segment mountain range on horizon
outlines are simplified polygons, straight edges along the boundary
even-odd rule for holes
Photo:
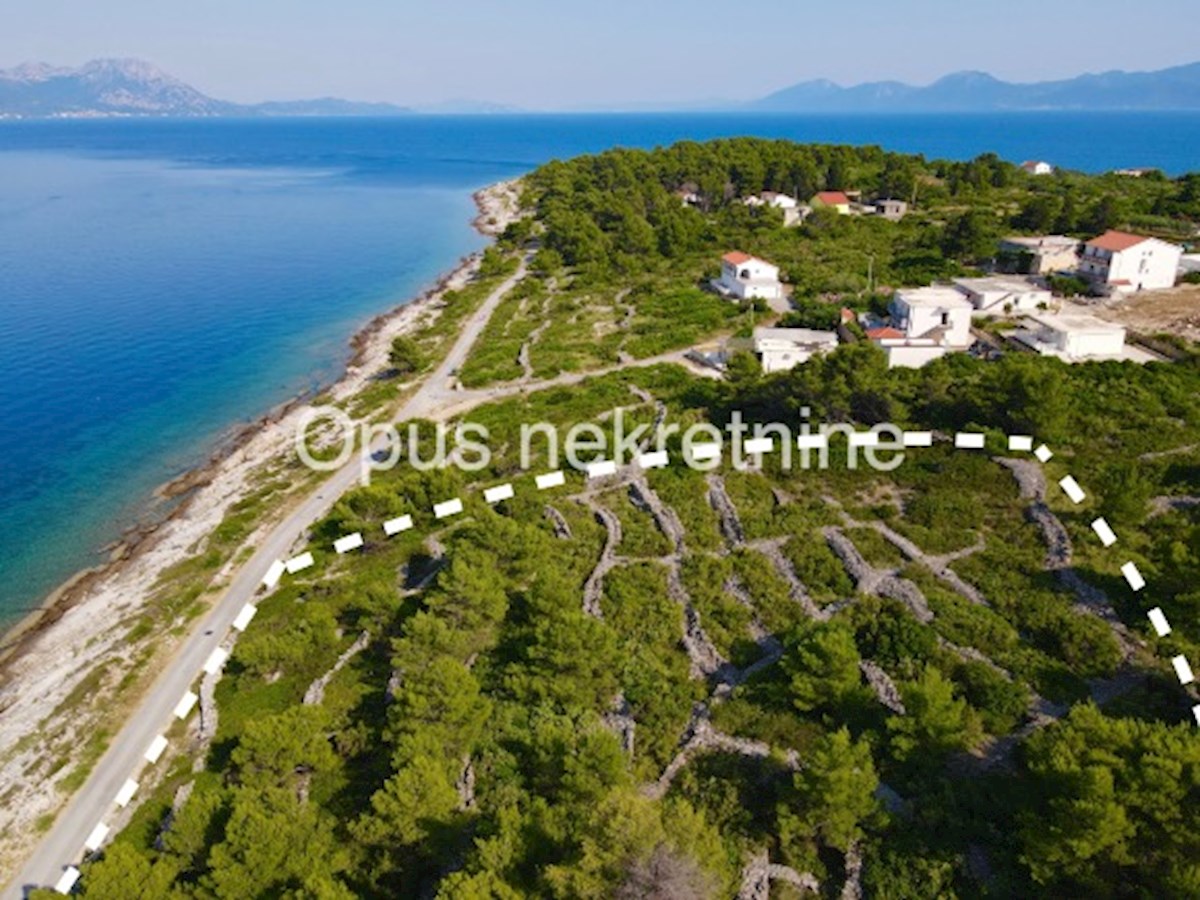
[[[803,81],[750,102],[711,104],[662,104],[660,110],[752,111],[789,113],[886,112],[979,112],[1053,110],[1105,111],[1200,110],[1200,62],[1149,72],[1112,71],[1052,81],[1021,83],[1004,81],[984,72],[967,71],[948,74],[925,87],[897,81],[879,81],[844,87],[826,79]],[[455,100],[415,107],[383,102],[362,102],[329,97],[304,100],[241,104],[215,99],[146,62],[133,59],[97,59],[75,68],[28,63],[0,72],[0,118],[171,117],[344,116],[392,116],[424,113],[499,114],[523,111],[507,105],[469,100]],[[652,104],[638,104],[640,111],[651,111]]]
[[[213,98],[145,61],[133,59],[97,59],[75,68],[53,66],[43,63],[28,63],[0,72],[0,117],[15,118],[164,117],[327,116],[389,116],[410,114],[416,110],[390,103],[353,101],[330,97],[290,101],[268,101],[255,104],[240,104]]]
[[[754,110],[788,112],[944,112],[1068,110],[1093,111],[1148,110],[1200,110],[1200,62],[1149,72],[1112,71],[1086,74],[1067,79],[1025,83],[1007,82],[981,71],[965,71],[948,74],[928,85],[916,86],[897,81],[869,82],[847,87],[822,79],[802,82],[775,92],[748,105]]]

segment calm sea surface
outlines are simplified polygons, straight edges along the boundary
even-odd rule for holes
[[[1061,114],[821,117],[669,114],[650,115],[463,117],[363,120],[0,122],[0,624],[10,622],[72,572],[99,559],[99,550],[150,510],[152,488],[203,460],[226,431],[311,387],[335,378],[348,355],[347,338],[369,318],[412,295],[483,242],[470,228],[472,189],[546,161],[616,145],[653,146],[681,139],[750,134],[810,141],[869,143],[935,157],[966,158],[990,150],[1014,160],[1037,158],[1088,171],[1149,164],[1174,174],[1200,169],[1200,114]]]

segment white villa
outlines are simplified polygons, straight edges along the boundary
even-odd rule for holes
[[[956,287],[935,286],[897,291],[890,304],[891,325],[867,329],[867,337],[887,353],[889,367],[918,368],[950,352],[966,350],[973,342],[970,330],[973,306]]]
[[[831,351],[838,346],[838,338],[835,332],[798,328],[778,328],[760,327],[753,330],[753,352],[760,359],[764,373],[787,371],[819,354]]]
[[[763,191],[760,195],[750,195],[743,201],[745,205],[753,207],[769,207],[782,210],[784,217],[784,227],[791,227],[800,224],[811,211],[807,206],[803,205],[794,197],[783,193],[772,191]]]
[[[1050,175],[1054,173],[1055,169],[1050,163],[1043,161],[1026,161],[1021,164],[1020,168],[1030,175],[1041,176]]]
[[[780,300],[783,295],[783,287],[779,280],[779,268],[770,263],[739,251],[735,251],[725,254],[722,259],[720,277],[712,282],[713,286],[721,295],[741,300],[752,299]]]
[[[953,284],[969,300],[977,314],[999,316],[1047,309],[1053,300],[1051,291],[1030,280],[1013,276],[993,276],[991,277],[954,279]]]
[[[1124,292],[1174,287],[1182,253],[1182,247],[1153,238],[1111,230],[1085,244],[1078,269],[1081,275],[1108,290]]]
[[[974,343],[970,333],[971,317],[974,307],[957,288],[945,286],[934,286],[925,288],[899,290],[894,295],[890,305],[892,324],[909,338],[938,337],[951,349],[964,349]]]
[[[1000,253],[1019,257],[1024,256],[1029,258],[1028,274],[1039,275],[1061,271],[1074,270],[1078,264],[1079,250],[1079,241],[1073,238],[1061,235],[1043,235],[1041,236],[1012,236],[1002,240],[999,247]]]
[[[1038,315],[1029,317],[1028,328],[1016,333],[1014,338],[1042,355],[1054,356],[1067,361],[1077,361],[1093,359],[1119,359],[1123,357],[1126,331],[1123,326],[1101,320],[1087,314],[1064,314],[1060,315]]]
[[[908,368],[919,368],[934,360],[946,355],[949,351],[943,341],[935,337],[907,337],[904,332],[889,326],[867,329],[867,338],[886,352],[889,368],[903,367]]]

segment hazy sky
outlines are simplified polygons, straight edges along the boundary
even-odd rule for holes
[[[65,0],[0,0],[0,69],[32,59],[70,66],[100,56],[135,56],[154,63],[215,97],[239,101],[330,96],[420,104],[454,97],[488,100],[535,108],[752,98],[801,80],[825,76],[841,83],[890,78],[924,83],[953,70],[981,69],[1010,80],[1038,80],[1110,68],[1151,69],[1200,60],[1200,24],[1195,0],[1008,0],[984,4],[976,0],[751,0],[728,4],[709,0],[491,0],[429,0]]]

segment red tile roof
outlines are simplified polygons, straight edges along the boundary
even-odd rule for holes
[[[1147,237],[1127,233],[1113,230],[1109,230],[1102,235],[1088,242],[1088,246],[1113,252],[1120,252],[1131,248],[1147,240]]]
[[[843,192],[839,191],[823,191],[816,194],[816,200],[823,204],[828,206],[849,205],[850,201],[849,197]]]
[[[905,333],[897,329],[887,326],[868,329],[866,332],[867,337],[872,340],[893,339],[901,339],[905,337]]]
[[[733,251],[723,255],[723,260],[735,265],[739,265],[755,258],[754,257],[741,251]]]

